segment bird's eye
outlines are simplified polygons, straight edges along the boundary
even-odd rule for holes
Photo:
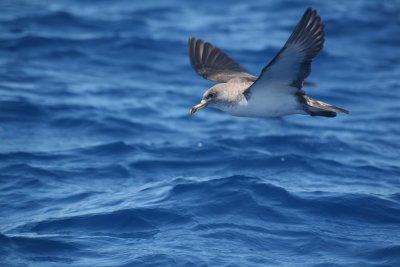
[[[215,96],[215,94],[213,93],[209,93],[207,96],[207,98],[214,98]]]

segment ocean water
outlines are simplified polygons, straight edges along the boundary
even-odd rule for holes
[[[400,1],[392,1],[224,1],[118,1],[60,0],[56,1],[2,0],[0,4],[0,208],[0,266],[400,266]],[[308,5],[316,8],[324,21],[326,30],[326,46],[314,62],[310,79],[316,86],[305,89],[310,95],[350,110],[351,114],[330,118],[294,116],[277,119],[235,118],[211,109],[202,111],[192,118],[188,116],[189,109],[212,83],[204,80],[191,69],[187,55],[187,40],[190,35],[202,38],[220,47],[255,74],[277,53]]]

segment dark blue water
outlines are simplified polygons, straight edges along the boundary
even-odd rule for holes
[[[0,8],[0,266],[400,266],[400,1],[231,1],[227,3],[212,1],[40,1],[2,0]],[[350,110],[351,114],[332,119],[295,116],[279,119],[257,119],[235,118],[213,110],[204,110],[191,119],[188,110],[211,84],[197,76],[191,68],[187,56],[187,38],[194,35],[216,44],[256,74],[281,47],[307,6],[318,9],[326,25],[326,46],[314,62],[310,80],[318,85],[307,89],[310,95]]]

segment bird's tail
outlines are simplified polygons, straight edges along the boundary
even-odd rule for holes
[[[344,113],[349,114],[349,111],[346,110],[323,102],[318,100],[313,99],[305,95],[303,97],[303,105],[305,112],[312,116],[314,116],[335,117],[338,113]]]

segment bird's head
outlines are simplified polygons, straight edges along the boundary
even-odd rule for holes
[[[208,106],[218,108],[219,106],[227,104],[228,101],[229,103],[229,98],[226,92],[223,87],[217,85],[209,89],[204,93],[200,102],[196,105],[191,108],[190,113],[192,115],[202,109]]]

